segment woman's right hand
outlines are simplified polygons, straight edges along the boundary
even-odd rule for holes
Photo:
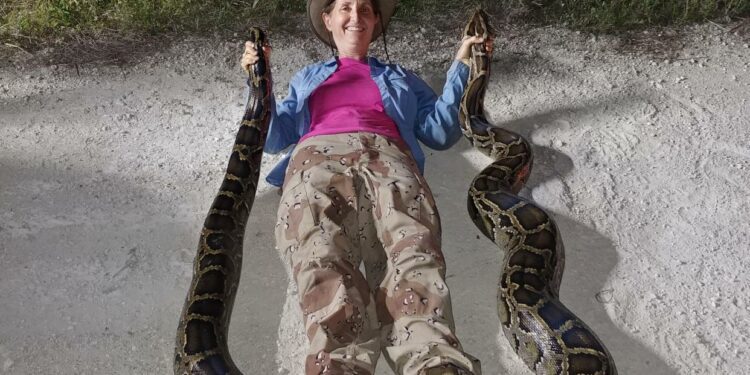
[[[478,36],[464,36],[462,40],[459,48],[456,55],[455,60],[463,62],[467,65],[470,65],[471,51],[471,46],[480,43],[484,43],[485,41],[484,39]]]
[[[257,62],[258,58],[258,53],[254,43],[250,41],[245,41],[245,49],[241,59],[241,66],[243,70],[247,73],[249,73],[251,67]],[[263,49],[266,57],[270,58],[271,46],[264,46]]]

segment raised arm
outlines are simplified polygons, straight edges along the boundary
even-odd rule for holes
[[[461,132],[458,122],[458,112],[460,101],[467,84],[469,73],[468,59],[471,44],[484,42],[479,37],[468,37],[463,39],[455,58],[446,75],[446,81],[442,92],[439,98],[435,93],[422,79],[413,74],[408,75],[409,83],[417,96],[418,102],[416,132],[417,138],[428,147],[439,150],[447,149],[457,142],[461,136]]]

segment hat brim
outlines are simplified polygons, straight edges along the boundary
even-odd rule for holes
[[[327,0],[308,0],[308,15],[310,23],[315,34],[321,41],[330,46],[335,47],[334,42],[322,19],[322,14],[326,1]],[[377,24],[373,33],[371,42],[376,40],[383,32],[381,25],[387,27],[388,24],[395,11],[397,0],[378,0],[380,11],[380,16],[382,21]]]

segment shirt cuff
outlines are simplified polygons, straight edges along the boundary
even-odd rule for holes
[[[462,84],[466,84],[470,73],[470,66],[458,60],[453,60],[453,61],[447,73],[447,79],[449,80],[453,79],[458,78]]]

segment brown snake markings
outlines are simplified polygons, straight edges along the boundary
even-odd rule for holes
[[[239,280],[242,261],[243,238],[246,224],[255,196],[263,151],[270,118],[269,113],[271,79],[262,47],[265,43],[265,36],[259,29],[253,28],[249,40],[255,43],[258,51],[259,59],[250,72],[250,93],[247,106],[236,137],[223,182],[211,206],[200,235],[198,249],[193,268],[193,276],[178,324],[174,364],[174,374],[204,374],[209,375],[242,374],[232,360],[228,350],[227,339],[228,327]]]
[[[461,102],[459,116],[463,133],[473,146],[495,161],[479,173],[471,183],[468,200],[468,210],[475,225],[500,248],[506,251],[501,270],[498,292],[498,313],[503,330],[511,345],[529,368],[537,374],[617,374],[613,358],[593,331],[559,301],[559,289],[564,266],[564,249],[557,227],[551,217],[532,202],[516,195],[526,182],[532,166],[533,156],[530,144],[520,135],[489,124],[484,116],[483,101],[489,78],[493,35],[483,11],[476,11],[465,28],[465,36],[483,36],[487,42],[473,46],[469,82]]]
[[[564,264],[564,249],[554,221],[533,203],[516,195],[528,178],[533,158],[530,144],[521,135],[490,125],[484,117],[483,101],[489,77],[493,36],[482,11],[477,11],[466,26],[465,35],[482,35],[488,42],[473,46],[469,82],[461,103],[459,114],[462,131],[472,144],[495,161],[477,175],[469,190],[468,208],[471,218],[481,231],[501,248],[506,250],[498,292],[498,312],[504,333],[519,356],[536,374],[617,374],[615,364],[609,352],[591,330],[559,301],[558,295]],[[231,359],[227,344],[228,327],[240,275],[244,229],[255,195],[269,118],[270,73],[262,47],[266,39],[260,30],[253,28],[249,39],[256,43],[259,59],[250,75],[251,88],[247,107],[234,144],[223,183],[210,209],[200,236],[193,277],[178,325],[174,367],[175,374],[242,374]]]

